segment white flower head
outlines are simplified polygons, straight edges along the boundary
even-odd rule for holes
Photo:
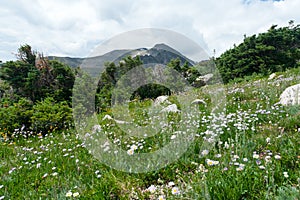
[[[72,197],[72,193],[73,192],[69,191],[66,193],[66,197]]]
[[[275,155],[274,158],[278,160],[282,158],[281,157],[280,155]]]
[[[240,166],[237,168],[236,167],[236,171],[242,171],[244,168]]]
[[[80,195],[78,194],[80,193],[76,192],[74,194],[73,192],[73,197],[78,197]]]
[[[150,193],[154,193],[156,190],[157,189],[156,186],[152,185],[147,189]]]
[[[179,191],[178,187],[173,187],[172,190],[172,194],[175,195],[180,194],[180,189]]]
[[[57,172],[53,172],[52,175],[53,176],[57,176],[59,174]]]
[[[134,150],[130,148],[131,149],[127,150],[127,154],[129,155],[133,155],[134,154]]]
[[[164,195],[160,195],[158,198],[158,200],[165,200],[165,196]]]
[[[175,185],[176,184],[172,181],[171,180],[168,184],[169,187],[171,187]]]
[[[216,154],[215,157],[217,158],[221,158],[223,156],[220,154]]]
[[[46,178],[48,175],[48,173],[45,173],[42,177],[42,178]]]
[[[219,163],[219,161],[212,160],[210,159],[206,159],[206,161],[207,165],[212,166],[220,164]]]
[[[228,149],[229,149],[230,146],[229,145],[227,142],[227,140],[224,145],[225,148]]]
[[[209,151],[210,150],[203,150],[201,153],[202,156],[204,156],[208,155]]]
[[[130,149],[135,150],[139,149],[138,148],[138,146],[134,144],[132,145],[131,145]]]
[[[260,165],[259,168],[263,170],[266,168],[262,165]]]
[[[260,158],[259,157],[259,155],[257,154],[253,154],[253,158],[256,159]]]

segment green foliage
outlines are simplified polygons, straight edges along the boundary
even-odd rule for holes
[[[32,115],[32,102],[24,98],[22,98],[17,102],[10,105],[9,106],[9,102],[5,101],[2,102],[2,104],[0,108],[0,127],[3,127],[4,131],[5,132],[10,134],[14,132],[15,129],[19,129],[23,126],[25,127],[29,127],[30,125],[30,119]]]
[[[38,73],[34,68],[35,67],[31,65],[22,61],[10,61],[3,64],[3,65],[0,70],[0,78],[6,82],[13,87],[16,94],[22,94],[22,96],[26,97],[30,96],[35,88],[36,83],[34,83],[34,78],[32,77]]]
[[[101,74],[97,89],[96,98],[96,109],[98,112],[102,111],[106,111],[111,105],[112,92],[118,81],[122,78],[122,85],[134,84],[135,79],[141,78],[146,72],[147,68],[145,68],[141,75],[136,74],[137,77],[131,77],[130,81],[128,76],[126,81],[123,76],[128,72],[136,67],[142,65],[142,62],[138,56],[133,58],[129,56],[125,58],[117,65],[114,63],[105,63],[106,70]],[[187,62],[182,65],[180,59],[179,58],[170,60],[167,66],[169,68],[164,76],[168,78],[166,82],[172,83],[174,87],[179,91],[183,85],[175,85],[179,80],[170,80],[176,77],[172,70],[176,71],[180,75],[186,79],[188,83],[192,84],[201,74],[197,67],[189,66]],[[164,86],[156,83],[152,83],[143,85],[133,92],[132,96],[130,98],[131,100],[135,98],[140,99],[155,98],[161,95],[170,95],[173,91],[165,85]],[[125,91],[118,91],[118,93],[125,93],[127,89],[121,88]],[[152,77],[145,77],[150,79]],[[138,81],[144,81],[143,79]]]
[[[136,99],[140,99],[155,98],[162,95],[171,95],[171,93],[170,89],[164,86],[157,84],[146,84],[148,85],[144,85],[137,89],[132,95],[130,99],[131,100]]]
[[[37,199],[41,198],[58,199],[158,199],[161,194],[166,199],[295,199],[299,199],[300,181],[300,156],[299,142],[300,138],[299,129],[299,106],[284,107],[277,104],[279,96],[284,89],[299,80],[290,80],[277,84],[278,79],[272,80],[261,79],[259,84],[254,85],[254,81],[230,84],[226,85],[227,104],[221,119],[222,124],[214,123],[219,117],[209,112],[201,112],[198,135],[185,154],[175,162],[159,170],[142,173],[128,173],[115,170],[95,159],[85,147],[89,145],[80,139],[73,129],[59,134],[53,132],[40,136],[35,136],[27,140],[20,137],[11,141],[0,142],[0,196],[9,199]],[[170,131],[156,134],[150,137],[137,137],[133,135],[126,137],[115,120],[102,120],[105,114],[101,113],[99,120],[102,131],[90,134],[94,141],[99,133],[104,134],[109,142],[118,148],[126,151],[135,146],[134,154],[154,152],[169,143],[174,132]],[[142,126],[147,124],[149,109],[153,106],[153,101],[149,99],[145,101],[133,101],[129,103],[129,112],[136,123]],[[205,154],[202,147],[203,139],[214,133],[220,135]],[[48,114],[41,111],[51,108],[53,98],[43,102],[38,102],[39,106],[40,118]],[[209,95],[204,92],[204,87],[192,91],[205,100],[208,106],[204,105],[203,109],[210,107]],[[285,77],[295,74],[294,69],[281,74]],[[172,96],[167,100],[176,104],[176,96]],[[66,197],[70,192],[74,194],[79,193],[79,197]],[[209,85],[205,88],[213,91],[217,87]],[[214,160],[215,164],[209,164],[208,160]],[[111,151],[111,160],[116,158]],[[176,187],[179,193],[171,192]],[[0,129],[0,139],[4,138]],[[106,148],[99,143],[98,148]],[[79,83],[83,88],[91,85],[84,85]],[[213,130],[209,133],[205,134],[206,130]],[[167,102],[161,106],[168,106]]]
[[[278,192],[278,196],[276,196],[275,200],[287,200],[292,199],[290,200],[300,199],[300,192],[296,187],[288,186],[283,186],[279,188],[277,192]]]
[[[9,84],[8,84],[0,79],[0,99],[4,98],[9,95],[10,91],[10,88]]]
[[[31,47],[29,45],[25,45],[20,47],[18,56],[19,60],[15,61],[10,61],[3,64],[0,69],[0,78],[4,81],[8,83],[14,89],[14,93],[23,97],[28,98],[34,102],[45,98],[50,96],[59,101],[70,100],[72,95],[71,91],[74,83],[75,77],[75,71],[69,67],[57,61],[49,61],[40,54],[31,51]]]
[[[21,46],[20,47],[18,50],[17,58],[22,61],[28,64],[33,65],[35,64],[36,56],[36,52],[32,51],[32,49],[30,45],[26,44]]]
[[[45,133],[49,131],[66,129],[72,126],[72,111],[70,107],[68,106],[67,102],[58,102],[60,103],[55,102],[53,98],[52,97],[48,97],[43,101],[41,101],[37,103],[33,106],[33,113],[31,119],[30,117],[31,127],[35,132],[41,132]]]
[[[71,101],[72,91],[75,79],[75,73],[79,73],[68,66],[57,61],[50,61],[51,73],[53,77],[53,81],[52,86],[49,92],[53,94],[53,98],[58,101]]]
[[[294,26],[292,22],[288,27],[277,28],[277,25],[273,25],[266,33],[262,33],[248,37],[245,37],[243,43],[223,53],[220,57],[216,59],[216,63],[224,82],[226,83],[235,78],[242,78],[245,76],[249,76],[255,73],[267,75],[273,72],[282,71],[287,69],[296,67],[300,57],[300,25]]]
[[[112,91],[118,80],[129,71],[134,68],[138,66],[142,65],[142,61],[141,61],[139,56],[133,58],[129,56],[125,58],[117,65],[114,63],[106,63],[105,66],[105,71],[101,74],[100,79],[97,90],[95,102],[96,108],[96,110],[100,111],[107,110],[111,105]]]
[[[72,94],[72,90],[75,79],[75,75],[77,72],[69,67],[57,61],[48,61],[42,54],[32,51],[31,47],[26,44],[19,48],[17,56],[18,60],[16,61],[10,61],[3,64],[1,62],[0,75],[0,95],[1,99],[0,106],[0,124],[4,132],[9,135],[14,135],[15,130],[22,128],[23,131],[45,132],[58,129],[64,129],[69,127],[71,123],[71,109],[69,106]]]
[[[197,78],[202,75],[201,72],[198,68],[198,66],[189,66],[187,62],[185,62],[181,67],[181,62],[179,58],[175,58],[177,59],[173,59],[169,62],[167,66],[175,70],[179,73],[191,84],[197,79],[195,78]]]
[[[40,101],[33,105],[32,102],[25,98],[20,98],[19,102],[13,103],[8,102],[10,101],[3,101],[0,108],[0,127],[3,127],[2,131],[6,133],[10,136],[17,130],[21,129],[22,126],[24,131],[32,131],[35,133],[45,132],[55,130],[60,130],[68,128],[72,126],[72,111],[66,102],[55,102],[53,98],[49,97],[44,100],[45,101]]]
[[[279,124],[285,127],[285,129],[290,130],[298,130],[296,129],[300,128],[300,107],[299,105],[295,106],[297,105],[293,106],[292,106],[287,109],[287,113],[288,115],[278,123],[281,123]]]

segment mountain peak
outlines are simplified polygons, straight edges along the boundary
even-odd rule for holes
[[[114,50],[103,55],[95,57],[81,58],[56,57],[49,57],[50,60],[56,59],[69,65],[73,67],[80,66],[84,60],[90,64],[98,67],[103,66],[105,62],[119,62],[124,58],[128,56],[133,56],[131,57],[139,56],[143,63],[146,64],[153,63],[157,63],[166,65],[173,59],[179,58],[182,64],[186,62],[190,65],[194,65],[194,62],[183,55],[171,47],[163,43],[157,43],[152,48],[148,49],[144,47],[139,48],[130,50]]]
[[[157,43],[159,44],[154,44],[156,45],[152,48],[172,48],[170,47],[164,43]]]
[[[154,44],[156,45],[152,48],[157,49],[159,49],[168,51],[172,52],[176,51],[178,53],[176,50],[167,45],[163,43],[158,43],[160,44]]]

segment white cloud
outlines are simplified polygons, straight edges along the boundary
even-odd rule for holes
[[[287,25],[289,20],[295,20],[296,24],[300,22],[299,10],[300,0],[269,1],[251,0],[214,0],[210,1],[198,0],[183,1],[177,0],[142,0],[138,1],[110,0],[91,0],[87,1],[81,0],[68,1],[70,0],[35,1],[35,3],[24,0],[1,0],[0,5],[0,60],[10,60],[15,58],[12,52],[16,52],[19,46],[26,43],[30,44],[33,48],[48,55],[61,55],[81,57],[88,56],[90,51],[99,43],[123,32],[143,28],[161,28],[175,31],[185,35],[201,45],[211,54],[215,48],[218,55],[235,44],[241,43],[244,34],[250,35],[265,31],[273,24],[283,26]],[[202,43],[203,39],[206,44]]]

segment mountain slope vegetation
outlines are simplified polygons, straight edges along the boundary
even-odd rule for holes
[[[297,67],[300,59],[300,25],[294,25],[294,21],[290,21],[289,26],[285,27],[277,27],[277,25],[273,25],[267,32],[256,35],[253,35],[249,37],[245,37],[243,42],[237,46],[225,52],[219,57],[215,59],[216,64],[224,82],[227,83],[231,80],[251,75],[254,73],[258,74],[267,75],[279,71],[284,71],[287,69]]]

